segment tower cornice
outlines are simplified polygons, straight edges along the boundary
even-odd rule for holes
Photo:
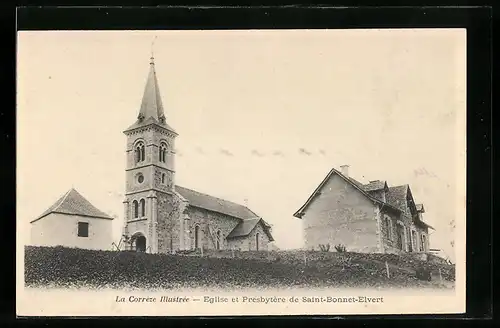
[[[135,167],[130,167],[125,169],[126,172],[129,171],[139,170],[140,169],[151,166],[158,168],[164,169],[164,170],[172,172],[174,172],[176,171],[172,169],[167,167],[158,165],[159,164],[151,163],[146,163],[148,164],[133,166]]]
[[[176,132],[172,129],[168,127],[168,128],[155,122],[151,122],[141,125],[139,123],[135,124],[122,132],[126,135],[128,135],[139,134],[147,131],[151,129],[156,129],[164,133],[169,137],[174,138],[178,136],[178,133]]]

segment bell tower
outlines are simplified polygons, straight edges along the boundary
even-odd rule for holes
[[[163,218],[159,217],[159,205],[175,194],[175,154],[174,150],[177,133],[167,124],[155,69],[154,57],[151,57],[149,71],[139,112],[136,121],[128,128],[124,132],[127,139],[126,150],[126,185],[124,205],[124,236],[129,239],[129,247],[135,250],[151,253],[158,253],[158,222]]]

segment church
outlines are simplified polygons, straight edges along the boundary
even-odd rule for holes
[[[178,134],[167,122],[159,89],[155,68],[154,58],[152,57],[139,113],[134,123],[123,132],[127,138],[126,149],[126,185],[124,205],[124,221],[123,238],[126,242],[122,243],[124,249],[153,253],[172,253],[180,251],[205,250],[267,251],[274,239],[271,233],[271,226],[257,214],[245,206],[180,186],[175,184],[175,141]]]

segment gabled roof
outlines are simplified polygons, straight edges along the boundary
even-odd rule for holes
[[[30,223],[32,223],[39,220],[48,215],[52,213],[57,213],[71,215],[77,215],[95,218],[108,219],[113,220],[113,218],[98,209],[73,188],[72,188],[62,196],[51,206],[37,218]]]
[[[202,193],[183,187],[176,185],[175,190],[188,201],[190,206],[196,207],[227,215],[236,218],[245,220],[246,219],[253,219],[259,216],[245,206],[226,200]]]
[[[359,191],[366,197],[372,201],[376,203],[384,205],[394,210],[399,211],[399,209],[394,207],[390,204],[385,203],[369,194],[364,188],[365,185],[361,183],[353,178],[345,176],[340,172],[333,167],[331,170],[320,184],[311,195],[305,203],[293,216],[301,219],[303,212],[326,183],[330,178],[334,174],[336,174],[353,186]]]
[[[271,227],[267,222],[245,206],[226,200],[202,193],[181,186],[175,185],[175,191],[182,196],[189,204],[191,206],[230,216],[235,218],[241,220],[226,238],[229,239],[233,238],[244,237],[251,233],[257,224],[262,224],[264,230],[270,241],[275,241],[271,233]]]
[[[154,59],[152,56],[150,63],[150,68],[144,92],[138,117],[136,122],[125,130],[125,132],[152,124],[155,124],[164,128],[176,134],[176,133],[166,122],[162,99],[160,93],[158,81],[155,69]]]
[[[270,232],[270,227],[263,219],[259,218],[254,218],[250,219],[243,220],[234,228],[226,238],[227,239],[231,239],[248,236],[255,228],[258,224],[262,224],[263,229],[270,241],[275,241]]]
[[[407,194],[409,187],[406,183],[405,185],[390,187],[386,195],[386,201],[393,206],[398,208],[403,211],[404,211],[406,206],[407,200]]]
[[[405,212],[405,208],[408,197],[412,195],[408,184],[392,187],[388,187],[386,181],[374,180],[367,184],[364,184],[351,177],[347,177],[337,170],[333,168],[311,195],[306,202],[293,216],[298,218],[302,217],[304,211],[314,198],[334,173],[338,175],[353,186],[364,195],[364,196],[378,204],[396,211],[400,213]],[[377,198],[371,193],[374,191],[379,190],[387,188],[386,197],[386,201]],[[435,229],[433,227],[424,222],[419,220],[420,223],[432,229]]]

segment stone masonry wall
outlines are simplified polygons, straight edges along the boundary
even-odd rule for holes
[[[419,227],[414,224],[411,219],[403,214],[401,215],[396,215],[388,211],[383,211],[381,217],[381,229],[382,233],[383,249],[385,253],[392,253],[396,254],[408,252],[408,251],[415,252],[420,252],[420,242],[422,233],[426,234],[426,230]],[[405,229],[407,230],[405,239],[403,239],[403,249],[399,248],[398,241],[397,228],[398,222],[403,223]],[[390,222],[390,226],[389,231],[385,222],[388,218]],[[412,231],[415,232],[412,237]]]
[[[237,226],[240,220],[226,215],[205,210],[190,206],[188,207],[189,225],[189,236],[191,248],[194,249],[195,245],[195,226],[198,225],[200,229],[200,244],[206,249],[216,249],[209,234],[208,227],[210,221],[214,234],[218,230],[221,230],[221,241],[220,246],[222,250],[227,248],[226,236]]]
[[[348,251],[359,252],[379,252],[378,228],[376,214],[376,205],[351,185],[337,175],[332,175],[320,191],[320,194],[316,196],[309,205],[302,217],[305,241],[305,248],[310,249],[319,250],[319,244],[330,244],[330,249],[333,249],[335,245],[340,244],[345,245]]]
[[[228,243],[228,248],[237,250],[246,251],[257,251],[256,245],[257,239],[257,232],[259,235],[259,251],[267,251],[269,246],[270,241],[261,224],[259,222],[251,232],[248,236],[229,240]]]
[[[157,220],[157,231],[158,253],[168,253],[180,249],[180,232],[181,230],[180,221],[183,209],[183,204],[180,198],[176,194],[157,193],[157,205],[158,209]]]

